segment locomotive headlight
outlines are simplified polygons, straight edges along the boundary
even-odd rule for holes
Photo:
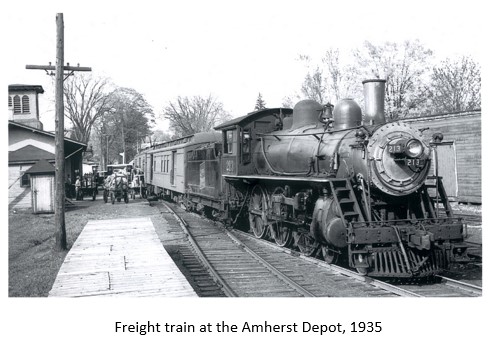
[[[415,139],[411,139],[406,143],[405,148],[405,153],[408,157],[413,158],[417,158],[421,156],[424,150],[424,148],[422,144],[419,140]]]

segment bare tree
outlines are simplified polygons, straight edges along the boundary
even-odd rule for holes
[[[481,82],[480,65],[470,57],[464,56],[456,60],[447,59],[441,62],[441,66],[433,68],[431,85],[433,106],[437,112],[450,112],[472,110],[481,108]]]
[[[357,66],[342,63],[340,56],[340,51],[337,49],[330,49],[325,52],[325,56],[321,60],[319,65],[311,67],[312,62],[310,57],[305,55],[300,56],[300,60],[304,61],[309,71],[306,76],[301,88],[302,95],[309,99],[313,99],[322,104],[329,102],[336,103],[341,99],[348,97],[356,98],[361,96],[361,91]]]
[[[123,151],[125,160],[129,161],[134,157],[145,138],[153,133],[151,128],[154,123],[154,115],[151,107],[145,99],[144,96],[133,89],[127,88],[117,87],[110,95],[102,114],[97,120],[93,126],[95,134],[92,143],[98,154],[103,167],[108,163],[118,162],[120,155]]]
[[[156,143],[160,143],[171,140],[172,138],[171,134],[165,131],[161,130],[155,130],[152,135],[148,137],[148,139],[144,142],[151,144]]]
[[[199,132],[209,131],[220,122],[224,121],[230,118],[229,114],[225,111],[222,104],[215,98],[211,95],[206,98],[195,96],[191,98],[179,96],[176,101],[170,101],[163,111],[163,116],[170,121],[170,127],[174,132],[176,136],[184,136],[193,134]]]
[[[100,78],[96,78],[91,75],[75,74],[67,79],[64,83],[65,111],[65,115],[70,121],[73,127],[72,138],[83,143],[87,143],[90,137],[92,127],[96,121],[103,113],[109,99],[109,94],[108,90],[110,86],[108,79]]]
[[[327,88],[330,92],[329,99],[331,103],[335,103],[344,98],[361,98],[362,94],[360,84],[358,81],[360,78],[357,66],[342,63],[341,58],[341,52],[337,49],[330,49],[325,52],[324,58],[322,58],[322,62],[325,66],[327,71],[327,75],[326,79],[328,84]]]
[[[327,98],[326,93],[327,90],[326,85],[326,80],[324,79],[323,72],[318,66],[312,73],[308,72],[302,85],[301,90],[302,94],[308,99],[314,100],[322,104],[325,103]]]
[[[386,79],[385,103],[385,109],[391,120],[407,116],[418,114],[421,107],[428,99],[427,94],[425,91],[428,80],[427,76],[430,68],[429,59],[432,55],[432,51],[426,48],[417,40],[415,41],[405,41],[400,44],[393,42],[387,42],[382,45],[375,45],[370,42],[365,41],[363,49],[358,49],[354,52],[358,65],[362,70],[365,78],[382,78]]]

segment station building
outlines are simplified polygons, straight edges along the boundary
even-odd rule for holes
[[[36,85],[9,85],[8,106],[9,125],[8,130],[8,139],[9,143],[8,154],[8,199],[9,209],[20,208],[24,209],[33,207],[38,190],[33,190],[29,170],[40,161],[46,161],[53,165],[55,161],[55,137],[54,133],[43,130],[43,125],[39,119],[39,94],[45,93],[42,86]],[[65,180],[71,179],[73,184],[75,176],[82,173],[82,153],[86,150],[87,145],[65,137],[64,141],[65,159]],[[47,189],[54,191],[54,185],[48,185]],[[37,167],[31,171],[37,172]]]

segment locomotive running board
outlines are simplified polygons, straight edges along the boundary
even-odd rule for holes
[[[244,175],[221,175],[227,180],[250,180],[248,181],[255,180],[268,180],[275,181],[279,180],[288,181],[294,181],[298,182],[303,181],[309,182],[324,183],[328,183],[332,180],[327,178],[307,177],[306,176],[300,177],[276,176],[272,175],[268,176]]]

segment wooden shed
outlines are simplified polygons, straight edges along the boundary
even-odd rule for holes
[[[54,183],[55,171],[54,166],[46,160],[40,160],[28,170],[25,173],[30,175],[32,194],[32,205],[33,213],[37,214],[40,213],[54,213],[54,202],[55,192],[54,188],[55,182]]]
[[[481,153],[481,110],[475,111],[441,114],[409,119],[405,119],[404,121],[419,129],[424,129],[424,136],[426,140],[430,139],[433,133],[442,133],[444,138],[442,142],[446,143],[437,148],[439,165],[438,167],[439,175],[443,177],[445,187],[450,199],[456,202],[481,204],[482,197],[481,166],[482,168]]]

